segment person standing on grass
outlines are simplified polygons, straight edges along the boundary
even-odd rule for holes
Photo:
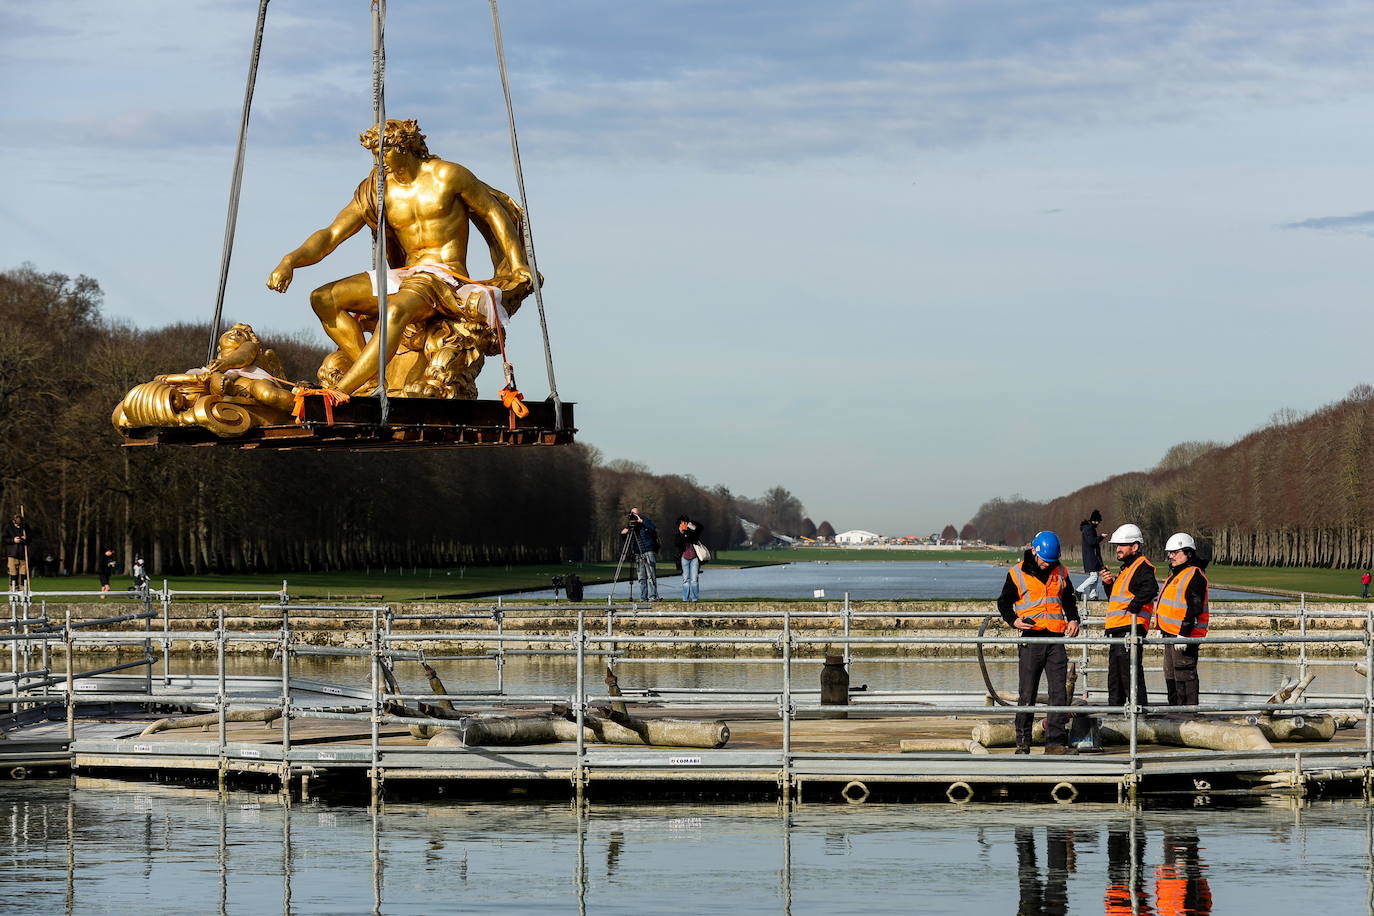
[[[1362,590],[1362,598],[1368,599],[1369,595],[1369,590],[1371,582],[1371,572],[1368,568],[1363,574],[1361,578]]]
[[[28,547],[30,539],[30,531],[22,515],[16,513],[5,527],[3,537],[8,570],[10,591],[14,592],[22,590],[27,582],[29,573],[28,564]]]
[[[634,552],[641,601],[660,601],[656,575],[657,556],[660,545],[655,526],[649,518],[641,514],[639,508],[629,509],[627,526],[621,530],[621,534],[631,539],[630,547]]]
[[[699,598],[699,580],[701,557],[698,548],[702,531],[700,525],[684,514],[678,517],[676,537],[676,551],[683,578],[682,591],[684,602],[697,602]]]
[[[106,547],[98,561],[98,571],[101,588],[101,598],[104,599],[110,590],[111,578],[117,570],[118,564],[113,547]]]

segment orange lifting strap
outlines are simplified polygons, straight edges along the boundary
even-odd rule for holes
[[[317,396],[322,397],[326,416],[326,422],[330,424],[334,423],[333,407],[337,404],[342,404],[349,401],[349,396],[338,391],[330,389],[297,387],[293,388],[294,400],[292,414],[297,424],[302,424],[304,415],[305,399],[309,396]]]

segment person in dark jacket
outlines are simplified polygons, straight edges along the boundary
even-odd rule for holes
[[[1053,532],[1043,531],[1036,535],[1020,563],[1010,569],[997,603],[999,612],[1008,625],[1019,631],[1023,642],[1018,651],[1018,706],[1035,705],[1041,672],[1045,673],[1049,706],[1067,707],[1067,652],[1064,644],[1043,642],[1044,637],[1076,636],[1080,629],[1074,589],[1066,571],[1060,562],[1060,541]],[[1065,754],[1067,713],[1048,713],[1046,722],[1044,754]],[[1015,719],[1017,754],[1029,754],[1034,715],[1028,712],[1020,712]]]
[[[628,514],[628,524],[620,533],[630,538],[630,547],[634,553],[641,601],[659,601],[656,574],[657,556],[660,545],[655,526],[649,518],[641,514],[638,508],[631,508]]]
[[[1161,591],[1155,618],[1162,635],[1175,637],[1202,638],[1206,636],[1209,621],[1208,600],[1208,581],[1203,571],[1208,564],[1199,556],[1195,539],[1185,532],[1178,532],[1167,541],[1165,552],[1171,571]],[[1199,681],[1197,671],[1200,643],[1165,645],[1163,669],[1169,705],[1196,706],[1199,702]]]
[[[1119,526],[1110,538],[1116,558],[1121,565],[1120,572],[1104,571],[1101,578],[1111,588],[1104,618],[1104,635],[1118,640],[1108,648],[1107,682],[1109,706],[1123,706],[1129,702],[1132,673],[1130,649],[1125,638],[1130,633],[1144,637],[1149,630],[1159,589],[1154,566],[1150,563],[1143,550],[1144,535],[1137,525],[1129,523]],[[1133,674],[1136,686],[1135,704],[1143,706],[1148,703],[1141,652],[1137,650]]]
[[[22,515],[17,514],[5,525],[3,538],[9,578],[10,591],[20,591],[27,582],[29,573],[28,564],[28,548],[31,537],[31,533]]]
[[[682,590],[684,602],[695,602],[699,600],[699,577],[701,560],[697,551],[702,532],[701,525],[682,514],[678,519],[677,530],[675,534],[676,553],[679,566],[683,577]]]
[[[1081,547],[1083,568],[1086,578],[1077,589],[1079,600],[1097,600],[1099,596],[1097,586],[1101,579],[1101,572],[1105,568],[1101,554],[1100,544],[1106,539],[1106,535],[1099,533],[1098,528],[1102,520],[1101,512],[1095,508],[1088,518],[1080,523]]]
[[[111,578],[119,568],[113,547],[106,547],[97,562],[97,569],[101,586],[102,600],[110,590]]]

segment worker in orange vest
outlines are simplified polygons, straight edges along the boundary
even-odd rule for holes
[[[1045,637],[1075,637],[1080,630],[1075,593],[1066,570],[1060,562],[1061,544],[1055,532],[1043,531],[1036,534],[1020,563],[1010,568],[998,601],[998,611],[1008,624],[1019,631],[1023,642],[1018,651],[1018,704],[1026,707],[1035,705],[1041,672],[1045,673],[1049,706],[1068,706],[1066,681],[1068,661],[1064,644],[1042,642]],[[1049,713],[1046,721],[1044,754],[1065,754],[1067,713]],[[1033,713],[1017,713],[1015,720],[1017,754],[1030,754]]]
[[[1168,538],[1165,550],[1171,572],[1160,594],[1156,617],[1160,631],[1165,635],[1183,637],[1206,637],[1208,621],[1208,581],[1203,571],[1206,564],[1199,561],[1194,537],[1181,531]],[[1199,683],[1197,668],[1200,644],[1169,644],[1165,646],[1163,668],[1169,705],[1194,706],[1199,703]]]
[[[1125,636],[1133,632],[1143,637],[1148,632],[1159,587],[1154,568],[1143,553],[1143,534],[1136,524],[1124,524],[1116,529],[1110,540],[1121,568],[1119,572],[1104,572],[1103,579],[1110,587],[1104,626],[1105,636],[1121,639],[1120,643],[1112,644],[1108,651],[1108,705],[1123,706],[1129,702],[1131,670],[1129,647],[1125,644]],[[1147,696],[1142,657],[1138,650],[1134,670],[1137,705],[1147,705]]]

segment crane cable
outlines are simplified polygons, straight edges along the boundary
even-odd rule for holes
[[[557,391],[545,310],[542,298],[542,285],[536,259],[529,212],[524,181],[507,69],[497,0],[489,0],[492,16],[494,41],[507,115],[511,147],[520,205],[522,209],[522,239],[529,264],[533,291],[539,317],[551,399],[554,405],[554,429],[563,430],[561,399]],[[508,377],[508,384],[513,387],[513,379]]]
[[[213,320],[211,325],[206,364],[215,358],[222,319],[223,305],[234,241],[241,190],[249,120],[264,31],[267,7],[270,0],[260,0],[254,40],[250,60],[231,186]]]

